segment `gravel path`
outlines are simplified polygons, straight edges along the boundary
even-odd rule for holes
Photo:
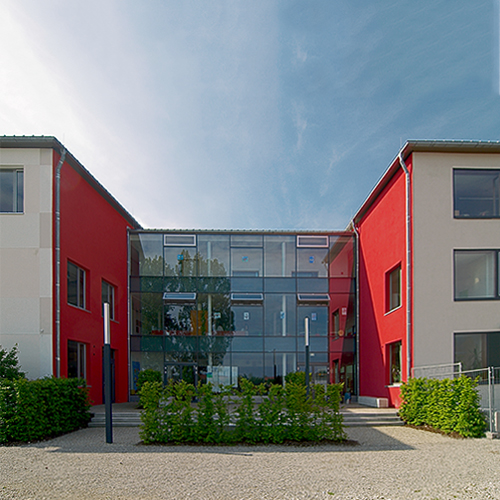
[[[21,446],[0,447],[0,499],[80,499],[224,499],[406,499],[500,499],[500,440],[475,439],[461,440],[404,427],[348,428],[349,438],[357,441],[359,445],[285,446],[236,446],[232,447],[152,446],[139,445],[138,428],[114,428],[114,444],[106,445],[104,428],[89,428],[45,442]]]

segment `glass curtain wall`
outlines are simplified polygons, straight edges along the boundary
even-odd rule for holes
[[[160,371],[166,381],[180,378],[192,382],[211,382],[216,388],[222,385],[237,385],[241,376],[257,382],[272,381],[282,384],[287,373],[305,369],[304,320],[309,317],[310,329],[311,374],[315,383],[344,382],[347,388],[354,389],[354,335],[354,244],[352,235],[345,233],[314,236],[305,236],[289,233],[173,233],[138,231],[130,234],[131,390],[135,392],[138,372],[148,368]]]

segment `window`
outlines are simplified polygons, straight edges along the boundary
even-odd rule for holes
[[[68,378],[79,378],[86,379],[86,344],[69,340],[68,343]]]
[[[86,272],[71,262],[68,262],[67,273],[67,303],[83,309],[86,309]]]
[[[23,169],[6,169],[2,168],[0,171],[0,213],[22,213],[24,209],[24,196],[23,173]]]
[[[493,299],[498,298],[498,288],[496,285],[496,281],[498,257],[498,251],[492,250],[458,250],[454,252],[454,300]]]
[[[102,303],[108,303],[110,312],[110,319],[115,321],[115,290],[114,286],[110,284],[105,281],[102,281]]]
[[[493,218],[500,217],[499,202],[499,184],[500,170],[487,169],[457,169],[453,171],[454,181],[454,218]]]
[[[386,274],[386,284],[387,302],[386,307],[387,313],[401,306],[401,266],[399,266]]]
[[[392,343],[388,345],[389,362],[389,385],[393,385],[401,383],[401,349],[402,345],[401,341]]]
[[[492,366],[496,367],[500,366],[500,332],[490,332],[484,333],[478,332],[476,333],[458,333],[454,334],[454,362],[462,362],[462,370],[473,370]]]

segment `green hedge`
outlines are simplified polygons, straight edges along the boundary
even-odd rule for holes
[[[465,376],[459,378],[439,380],[420,378],[411,379],[406,383],[402,384],[401,389],[402,406],[399,411],[400,418],[408,424],[418,426],[427,425],[447,433],[455,432],[465,437],[483,437],[486,427],[486,419],[480,409],[480,399],[476,390],[477,382]]]
[[[46,378],[32,381],[22,378],[15,380],[0,380],[0,443],[19,442],[26,442],[45,439],[76,430],[87,425],[90,420],[88,393],[83,380],[77,379],[66,379]]]
[[[197,390],[192,384],[181,382],[164,386],[159,382],[145,382],[140,393],[143,409],[140,436],[145,443],[230,443],[238,442],[257,443],[282,443],[287,440],[300,441],[341,441],[346,439],[339,407],[341,394],[341,386],[334,384],[325,387],[321,385],[314,386],[311,397],[306,397],[306,387],[300,384],[288,383],[285,388],[279,385],[272,385],[266,388],[263,383],[257,386],[248,380],[242,378],[240,382],[241,387],[240,391],[228,387],[219,393],[214,393],[210,384],[200,385]]]

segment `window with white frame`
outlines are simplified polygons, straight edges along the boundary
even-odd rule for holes
[[[68,261],[67,270],[67,303],[83,309],[86,309],[86,273],[83,269]]]
[[[400,265],[394,269],[386,274],[386,307],[387,313],[401,306],[401,267]]]
[[[498,262],[498,250],[455,250],[454,255],[454,296],[455,300],[465,300],[494,299],[498,298],[497,274]]]
[[[23,169],[15,168],[0,168],[0,213],[22,213],[24,210],[24,174]]]
[[[87,376],[86,369],[86,344],[70,340],[68,342],[68,378],[80,378],[86,380]]]
[[[389,385],[393,385],[401,383],[401,371],[402,366],[401,357],[402,344],[401,341],[397,341],[388,345],[389,364]]]
[[[111,320],[115,320],[115,287],[107,282],[103,280],[102,283],[102,304],[107,303],[109,304],[110,318]]]

